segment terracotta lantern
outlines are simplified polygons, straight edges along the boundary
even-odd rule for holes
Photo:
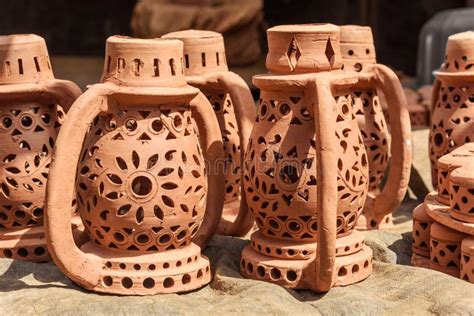
[[[382,108],[381,100],[378,96],[377,85],[374,81],[369,85],[355,88],[351,92],[353,106],[367,153],[369,166],[369,193],[366,204],[357,224],[357,229],[372,229],[387,228],[392,226],[392,213],[399,205],[399,196],[390,194],[393,190],[405,194],[408,187],[408,182],[410,174],[412,149],[411,144],[411,129],[408,108],[405,98],[401,98],[400,109],[402,116],[389,116],[392,134],[390,136]],[[347,25],[341,27],[341,49],[344,70],[370,74],[378,69],[371,67],[377,63],[371,28],[365,26]],[[382,192],[380,188],[385,175],[391,172],[398,176],[388,177],[395,183],[386,183]],[[399,80],[394,78],[393,84],[400,85]],[[389,106],[390,102],[383,107]],[[380,205],[383,201],[384,207]]]
[[[365,203],[368,191],[368,158],[352,103],[351,91],[358,87],[365,87],[374,83],[394,102],[390,114],[395,116],[401,113],[403,91],[394,79],[396,75],[383,65],[369,65],[375,70],[362,73],[342,71],[342,62],[339,27],[330,24],[281,25],[267,30],[269,51],[266,61],[268,74],[254,76],[253,83],[261,90],[256,119],[244,165],[244,184],[248,206],[255,217],[259,230],[252,234],[250,245],[244,248],[241,259],[241,272],[245,277],[272,282],[291,288],[310,289],[320,292],[329,290],[332,286],[343,286],[365,279],[372,272],[372,251],[364,243],[363,233],[354,230]],[[394,190],[390,193],[401,199],[404,192]]]
[[[469,142],[455,149],[450,153],[443,156],[437,162],[438,171],[437,184],[437,192],[433,192],[428,195],[423,203],[416,208],[413,213],[412,265],[434,269],[468,281],[474,284],[474,154],[474,142]]]
[[[73,82],[55,79],[52,71],[45,40],[37,35],[20,35],[0,36],[0,171],[0,257],[34,261],[46,261],[50,259],[47,249],[43,225],[45,189],[52,155],[54,151],[56,137],[67,110],[81,92]]]
[[[244,155],[244,151],[247,147],[255,116],[255,104],[249,88],[242,78],[228,70],[223,38],[221,34],[212,31],[190,30],[168,33],[164,38],[175,38],[181,40],[184,45],[184,70],[188,84],[199,88],[211,103],[220,126],[225,152],[225,173],[226,177],[225,190],[225,202],[222,218],[218,228],[218,233],[228,235],[243,236],[249,232],[253,225],[253,216],[248,210],[245,200],[244,192],[241,188],[242,184],[242,163]]]
[[[201,254],[201,249],[216,231],[222,212],[224,192],[224,172],[215,167],[217,162],[223,159],[223,147],[219,127],[210,103],[197,89],[186,84],[184,73],[183,44],[179,40],[141,39],[113,36],[107,40],[104,68],[101,83],[93,85],[74,103],[59,135],[47,189],[48,207],[46,216],[48,245],[55,263],[65,274],[82,287],[99,292],[134,295],[144,295],[189,291],[207,284],[211,278],[209,260]],[[78,248],[73,243],[70,227],[70,207],[75,193],[79,212],[91,241]]]
[[[429,150],[431,165],[433,186],[436,187],[437,183],[438,168],[436,164],[439,158],[465,143],[474,141],[474,31],[454,34],[448,38],[444,63],[442,64],[440,69],[434,72],[436,78],[433,89],[432,108],[432,113],[429,140]]]

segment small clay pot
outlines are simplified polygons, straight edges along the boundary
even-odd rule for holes
[[[440,69],[434,72],[436,78],[433,89],[432,108],[432,112],[429,141],[429,152],[431,164],[433,186],[436,188],[438,171],[437,162],[439,158],[465,143],[474,141],[474,32],[470,31],[453,35],[448,38],[444,63],[441,65]]]
[[[366,204],[357,224],[357,228],[362,230],[387,228],[392,226],[392,212],[399,207],[400,203],[408,188],[408,181],[410,176],[412,152],[410,119],[406,99],[404,94],[397,96],[401,103],[395,105],[396,115],[389,115],[390,124],[393,137],[390,136],[382,108],[394,106],[393,99],[383,105],[377,94],[377,85],[374,81],[371,85],[357,87],[351,91],[353,110],[358,121],[367,153],[369,165],[369,193]],[[340,26],[341,32],[341,50],[344,70],[370,74],[376,68],[370,67],[376,64],[376,54],[370,27],[354,25]],[[389,181],[385,185],[382,193],[380,189],[382,181],[387,172]],[[401,86],[398,78],[393,78],[391,84]],[[394,190],[399,195],[393,195]]]
[[[221,34],[212,31],[192,30],[185,30],[164,35],[163,38],[173,38],[181,40],[184,45],[184,70],[188,84],[197,87],[207,97],[213,108],[217,119],[219,123],[224,146],[226,182],[225,187],[225,200],[222,218],[218,228],[218,234],[237,236],[244,236],[249,232],[254,223],[252,214],[249,212],[242,187],[242,164],[245,150],[247,146],[255,117],[255,104],[249,88],[242,78],[228,70],[223,38]]]
[[[0,218],[0,257],[32,261],[46,261],[50,260],[45,241],[43,225],[45,190],[51,161],[58,131],[64,119],[65,113],[81,92],[73,82],[55,79],[52,71],[45,40],[37,35],[26,34],[20,35],[0,36],[0,157],[1,161]]]
[[[133,295],[146,295],[187,291],[198,288],[210,282],[211,276],[209,260],[201,254],[201,250],[216,231],[222,212],[224,192],[224,175],[217,163],[223,159],[223,146],[218,123],[208,100],[197,89],[186,84],[184,73],[183,44],[177,40],[163,39],[147,40],[113,36],[107,40],[104,69],[101,83],[93,85],[74,103],[58,137],[57,149],[48,184],[47,239],[54,261],[65,274],[82,287],[99,292]],[[79,211],[91,241],[78,248],[73,244],[70,228],[70,206],[75,193]]]

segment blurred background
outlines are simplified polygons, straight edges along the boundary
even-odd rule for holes
[[[44,37],[48,45],[56,77],[73,80],[83,88],[87,85],[98,81],[101,73],[106,37],[117,34],[148,38],[158,37],[168,32],[190,28],[215,30],[225,35],[228,61],[232,69],[243,76],[250,83],[251,75],[265,71],[264,62],[266,51],[265,29],[280,24],[327,22],[338,24],[356,24],[372,26],[379,62],[387,65],[397,71],[405,87],[416,89],[432,82],[431,71],[439,66],[443,56],[445,43],[448,35],[465,30],[474,29],[474,0],[404,0],[392,1],[370,0],[176,0],[89,0],[73,1],[51,0],[36,1],[32,0],[0,0],[0,30],[1,34],[24,33],[35,33]]]

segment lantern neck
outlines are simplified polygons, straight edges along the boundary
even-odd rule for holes
[[[216,72],[224,71],[228,71],[225,51],[224,40],[221,34],[213,31],[193,30],[186,30],[184,31],[173,32],[163,36],[163,38],[173,38],[182,41],[184,45],[184,70],[186,76],[194,76],[203,75]]]
[[[186,86],[183,65],[183,43],[177,40],[165,39],[141,39],[119,36],[112,36],[107,39],[106,46],[105,60],[101,82],[113,82],[118,85],[130,86],[167,87],[177,87]]]
[[[0,84],[15,84],[38,83],[54,79],[54,78],[45,41],[42,37],[34,34],[19,34],[15,35],[0,36]]]

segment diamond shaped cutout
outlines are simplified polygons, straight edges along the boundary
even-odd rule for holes
[[[291,71],[294,71],[297,65],[298,61],[301,56],[301,53],[296,40],[294,36],[287,50],[286,54]]]
[[[334,57],[335,53],[331,42],[329,38],[328,38],[325,51],[325,54],[328,60],[330,65],[332,66],[334,62]]]

